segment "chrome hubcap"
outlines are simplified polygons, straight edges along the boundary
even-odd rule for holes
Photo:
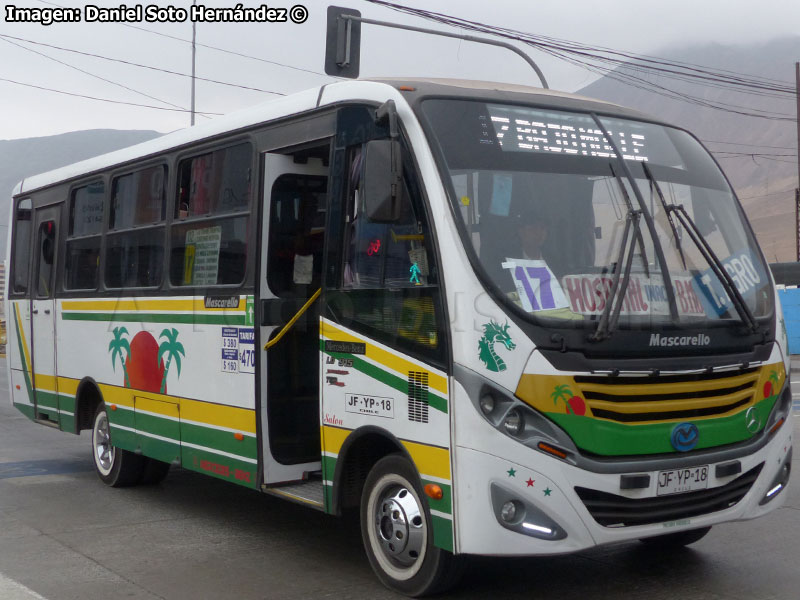
[[[95,424],[94,436],[95,458],[100,468],[105,472],[110,471],[114,460],[114,448],[111,444],[107,414],[103,413],[98,418]]]
[[[376,506],[374,517],[374,525],[381,548],[385,554],[396,562],[404,566],[413,565],[421,555],[425,541],[424,518],[421,510],[413,494],[404,487],[393,487],[385,491],[380,502]]]

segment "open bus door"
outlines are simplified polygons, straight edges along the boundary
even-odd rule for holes
[[[56,315],[54,294],[58,240],[58,231],[60,227],[60,205],[36,209],[34,219],[35,244],[33,258],[33,280],[30,291],[31,337],[31,353],[33,376],[33,384],[34,418],[44,423],[59,424],[59,414],[56,366]]]
[[[262,157],[264,192],[261,225],[261,262],[258,287],[260,358],[260,399],[264,484],[271,486],[286,482],[305,480],[321,469],[321,452],[319,422],[319,334],[317,305],[312,304],[299,320],[287,328],[287,323],[320,288],[327,198],[329,142],[325,140],[283,153],[265,153]],[[321,483],[317,481],[318,492],[310,502],[321,508]]]

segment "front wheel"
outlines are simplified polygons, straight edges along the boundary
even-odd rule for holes
[[[96,472],[103,482],[113,487],[121,487],[133,485],[140,481],[144,465],[143,458],[131,452],[114,447],[112,442],[109,422],[105,404],[101,403],[98,407],[94,417],[92,431],[92,440],[93,460]]]
[[[414,466],[401,455],[394,454],[385,457],[377,462],[367,477],[361,501],[361,526],[363,543],[371,565],[381,582],[389,588],[413,597],[445,591],[456,583],[461,574],[462,561],[450,553],[434,546],[431,519]]]

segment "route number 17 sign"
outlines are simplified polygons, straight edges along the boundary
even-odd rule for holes
[[[568,306],[566,297],[557,279],[544,260],[508,259],[501,266],[508,270],[513,280],[523,307],[528,312],[564,308]]]

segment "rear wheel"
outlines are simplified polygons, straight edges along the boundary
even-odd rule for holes
[[[98,407],[94,417],[92,431],[92,445],[94,465],[98,475],[103,482],[113,487],[121,487],[134,485],[140,481],[143,471],[144,461],[142,457],[131,452],[114,447],[112,443],[109,422],[105,404],[101,403]]]
[[[361,520],[362,538],[371,566],[383,584],[390,588],[413,597],[445,591],[456,583],[462,572],[462,562],[452,554],[434,546],[430,513],[422,494],[421,486],[414,467],[405,457],[393,454],[378,461],[367,477],[361,502]]]
[[[164,480],[168,473],[171,465],[168,463],[151,458],[146,458],[144,464],[141,480],[141,484],[150,485],[157,484]]]
[[[641,539],[640,541],[647,546],[656,549],[664,549],[684,547],[700,540],[711,530],[710,526],[702,528],[679,532]]]

